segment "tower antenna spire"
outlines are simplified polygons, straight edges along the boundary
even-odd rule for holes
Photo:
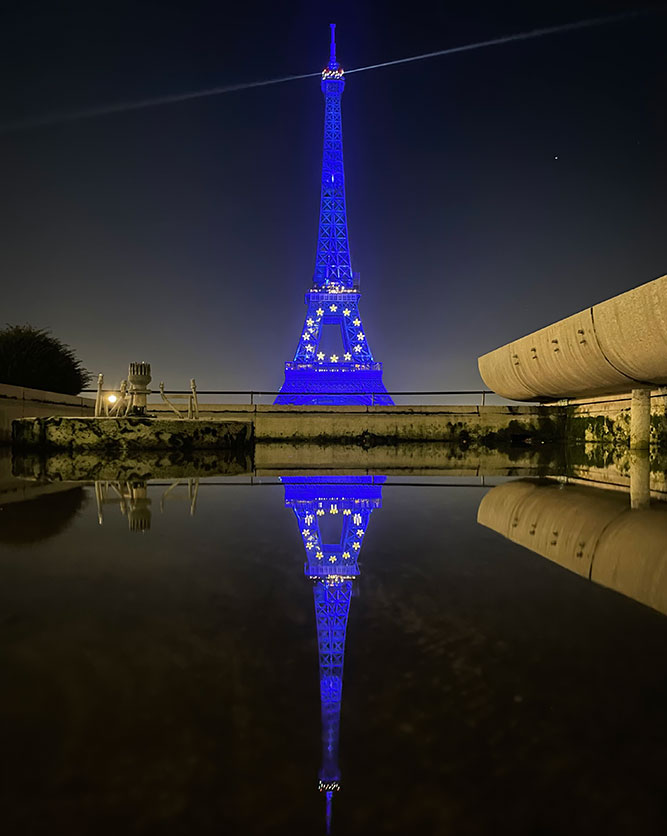
[[[331,33],[330,56],[329,69],[338,69],[338,64],[336,60],[336,53],[335,30],[336,26],[335,22],[330,24]]]

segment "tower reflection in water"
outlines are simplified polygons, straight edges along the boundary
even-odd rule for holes
[[[372,511],[381,507],[383,476],[357,476],[311,477],[282,477],[285,488],[285,505],[294,511],[306,553],[305,574],[313,583],[316,625],[318,639],[321,707],[322,758],[319,776],[319,790],[325,794],[327,832],[330,832],[333,795],[341,786],[338,754],[346,630],[355,580],[360,575],[359,556]],[[332,536],[334,526],[338,537]]]

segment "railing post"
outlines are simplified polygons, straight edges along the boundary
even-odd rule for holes
[[[484,390],[482,393],[482,406],[486,406],[485,405],[486,392]]]
[[[95,417],[100,417],[102,413],[103,389],[103,383],[104,377],[101,372],[98,376],[97,392],[96,395],[95,409],[94,413]]]
[[[254,405],[254,392],[252,391],[250,391],[250,405]]]

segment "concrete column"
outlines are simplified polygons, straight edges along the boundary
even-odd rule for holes
[[[630,439],[630,448],[634,450],[648,449],[650,437],[650,414],[651,410],[650,403],[651,390],[647,388],[632,389],[631,412]]]
[[[647,450],[635,450],[630,455],[630,497],[631,509],[638,510],[647,509],[650,505],[650,467],[649,454]]]

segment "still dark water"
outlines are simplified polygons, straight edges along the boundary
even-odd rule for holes
[[[666,671],[667,503],[653,501],[648,509],[630,512],[628,493],[541,480],[428,478],[406,477],[339,479],[306,477],[285,481],[216,478],[171,488],[165,481],[134,490],[123,484],[51,485],[52,493],[0,505],[0,767],[3,834],[325,834],[327,790],[318,791],[318,780],[331,783],[332,834],[660,834],[667,825],[665,800],[667,675]],[[338,707],[333,693],[323,715],[314,596],[330,594],[351,591],[345,646],[344,686]],[[324,553],[319,565],[343,566],[338,578],[309,579],[304,571],[309,540]],[[350,558],[329,545],[349,533]],[[334,658],[325,686],[336,690]]]

